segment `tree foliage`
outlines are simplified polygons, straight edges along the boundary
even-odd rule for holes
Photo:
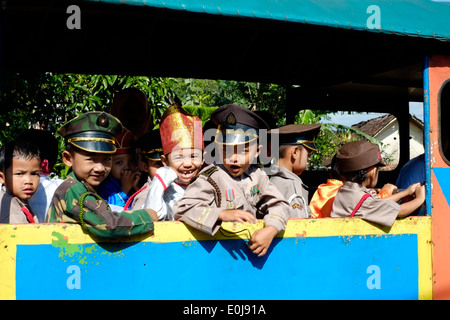
[[[14,139],[20,132],[33,126],[46,129],[55,133],[62,124],[80,114],[89,111],[110,111],[114,96],[119,91],[129,87],[135,87],[141,90],[148,98],[154,126],[156,126],[164,111],[175,98],[179,99],[184,107],[189,113],[199,116],[203,123],[210,119],[210,115],[218,106],[234,103],[256,110],[267,111],[278,126],[286,124],[286,87],[273,84],[218,80],[165,78],[155,77],[115,75],[63,74],[46,72],[48,73],[17,73],[6,75],[0,89],[0,146]],[[332,124],[323,124],[317,143],[320,153],[312,153],[310,160],[310,168],[319,168],[336,153],[342,143],[356,139],[352,132],[373,142],[374,139],[353,128]],[[295,123],[306,124],[317,123],[329,118],[329,112],[305,109],[296,114]],[[67,168],[59,161],[56,168],[61,177],[65,176]],[[62,139],[60,139],[60,154],[64,147]]]

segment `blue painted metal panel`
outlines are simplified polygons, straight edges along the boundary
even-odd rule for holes
[[[425,198],[426,211],[430,216],[431,212],[431,143],[429,134],[424,134],[424,143],[425,163],[425,167],[426,199]],[[424,103],[423,101],[424,109],[424,132],[426,133],[430,132],[430,98],[429,75],[429,57],[425,57],[423,75],[423,81]]]
[[[450,201],[450,168],[434,168],[432,169],[438,181],[440,187],[445,198],[447,202],[447,205],[450,206],[449,199]]]
[[[16,299],[211,299],[251,299],[418,299],[418,258],[417,235],[399,235],[335,237],[277,238],[266,256],[259,258],[250,252],[243,240],[193,241],[165,243],[141,242],[137,243],[77,244],[61,247],[54,245],[17,245],[16,290]]]

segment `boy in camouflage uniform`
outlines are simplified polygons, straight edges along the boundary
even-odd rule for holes
[[[153,216],[149,210],[140,210],[120,212],[112,212],[107,202],[98,195],[95,189],[110,173],[112,162],[112,155],[116,152],[115,137],[121,133],[122,126],[119,120],[107,113],[101,112],[88,112],[71,120],[57,131],[65,138],[66,148],[62,155],[63,162],[72,169],[65,180],[56,190],[48,213],[47,222],[56,222],[79,223],[88,231],[97,237],[106,238],[114,238],[150,232],[153,228],[153,221],[158,219]]]

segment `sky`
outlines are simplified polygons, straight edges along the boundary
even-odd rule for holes
[[[379,113],[361,114],[350,114],[344,113],[346,114],[340,114],[330,115],[331,119],[322,121],[320,122],[327,123],[336,123],[344,125],[351,126],[357,123],[371,119],[381,116],[386,114]],[[419,119],[423,121],[423,103],[411,102],[410,105],[410,113]]]

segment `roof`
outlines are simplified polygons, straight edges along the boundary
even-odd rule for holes
[[[396,97],[417,101],[423,100],[423,67],[426,54],[450,54],[450,26],[447,22],[450,12],[450,4],[428,0],[387,1],[343,0],[305,0],[299,1],[277,0],[77,0],[16,0],[7,2],[0,9],[0,73],[37,71],[102,74],[118,74],[207,79],[217,79],[297,85],[302,89],[330,88],[317,93],[325,104],[333,96],[352,101],[344,101],[357,104],[368,97],[394,97],[388,101],[396,102]],[[66,9],[73,4],[78,4],[81,11],[81,29],[68,29],[67,23],[71,16]]]
[[[352,125],[352,128],[355,128],[373,137],[374,137],[384,128],[392,122],[396,120],[396,116],[388,114],[390,115],[385,115],[375,118],[357,123],[357,124]],[[416,117],[410,114],[410,122],[414,123],[418,127],[423,129],[424,125],[422,121]]]
[[[449,1],[427,0],[409,0],[405,1],[373,0],[366,1],[358,0],[324,0],[292,1],[254,0],[160,0],[101,0],[99,2],[153,7],[206,14],[274,20],[358,30],[422,37],[428,37],[448,41],[450,37],[450,26],[447,21],[450,14],[450,6]]]

